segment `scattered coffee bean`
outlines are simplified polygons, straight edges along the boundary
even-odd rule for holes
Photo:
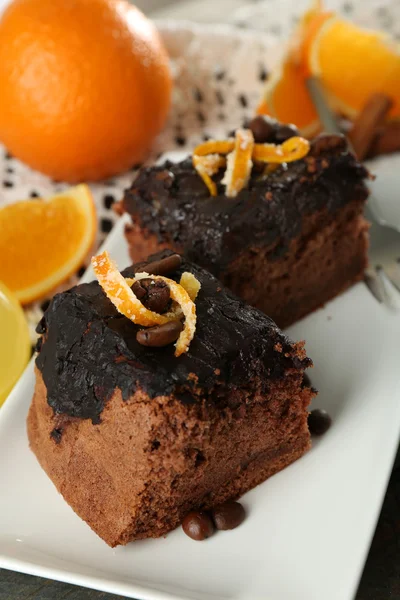
[[[214,523],[218,530],[230,530],[239,526],[243,521],[245,517],[245,511],[243,507],[240,503],[232,501],[228,501],[213,508],[211,512]]]
[[[131,289],[144,306],[150,310],[161,314],[169,308],[170,302],[170,291],[168,286],[164,281],[156,280],[150,278],[146,278],[135,282]]]
[[[143,266],[142,270],[149,274],[158,275],[165,275],[175,271],[181,266],[182,260],[181,256],[177,254],[173,254],[163,259],[149,263]]]
[[[281,144],[292,137],[300,135],[296,126],[291,124],[285,125],[278,125],[275,135],[275,143]]]
[[[275,140],[275,136],[278,126],[278,122],[274,119],[270,117],[261,115],[255,117],[246,125],[252,132],[254,137],[255,143],[263,143],[272,142]]]
[[[317,157],[326,152],[334,152],[340,154],[347,150],[347,141],[345,136],[341,134],[331,134],[321,133],[312,140],[310,144],[310,149],[309,156]]]
[[[206,539],[212,535],[214,531],[214,524],[209,514],[203,511],[192,511],[183,519],[182,526],[184,533],[194,540],[199,541]]]
[[[330,427],[332,423],[332,419],[326,411],[322,409],[314,409],[309,413],[308,418],[308,426],[311,434],[318,436],[323,435]]]
[[[165,324],[155,326],[150,328],[139,330],[136,335],[136,339],[141,345],[151,347],[163,347],[172,343],[177,340],[183,328],[181,321],[172,321]]]

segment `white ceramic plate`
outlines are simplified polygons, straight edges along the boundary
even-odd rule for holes
[[[312,450],[296,463],[247,494],[242,498],[249,516],[238,530],[219,534],[202,543],[192,542],[179,528],[164,539],[136,542],[124,548],[110,549],[72,511],[55,489],[28,448],[25,421],[34,386],[33,363],[29,367],[0,412],[0,567],[16,570],[87,586],[143,600],[350,600],[354,595],[384,494],[398,441],[400,426],[400,384],[399,361],[400,315],[391,313],[377,303],[362,283],[290,329],[290,333],[295,339],[306,338],[308,353],[316,362],[310,378],[321,392],[314,405],[328,409],[335,423],[324,437],[314,443]],[[104,245],[122,268],[129,263],[122,218]],[[378,192],[384,196],[387,189],[383,184]],[[88,272],[83,279],[91,280]]]

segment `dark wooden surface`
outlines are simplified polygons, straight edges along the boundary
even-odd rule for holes
[[[357,595],[356,600],[400,600],[400,461],[398,460],[393,471],[377,528],[365,567]],[[120,596],[112,595],[57,582],[4,570],[0,570],[0,600],[70,600],[123,600]],[[312,564],[310,574],[312,577]]]

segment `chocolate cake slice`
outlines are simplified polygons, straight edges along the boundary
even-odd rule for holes
[[[239,496],[302,456],[311,445],[307,421],[307,408],[315,391],[303,382],[304,370],[312,365],[301,342],[293,343],[281,332],[270,318],[238,299],[205,270],[184,259],[176,269],[167,276],[179,283],[183,271],[190,271],[202,285],[196,300],[197,323],[195,334],[186,353],[176,358],[172,344],[161,347],[144,346],[138,342],[138,326],[118,312],[97,282],[79,285],[54,297],[39,326],[40,339],[36,361],[36,385],[27,423],[30,445],[41,465],[70,506],[110,547],[143,538],[162,536],[178,525],[190,510],[209,507]],[[171,253],[167,250],[151,257],[147,272],[163,274],[159,267]],[[123,271],[126,278],[147,269],[142,262]],[[144,293],[150,294],[151,280]],[[156,270],[153,261],[160,261]]]
[[[367,262],[368,226],[363,217],[363,207],[368,194],[364,181],[368,176],[367,171],[347,148],[345,138],[337,135],[322,135],[312,140],[308,154],[299,160],[278,166],[272,171],[254,161],[248,184],[234,197],[227,197],[223,181],[223,170],[213,177],[217,186],[217,194],[214,198],[193,165],[192,156],[176,164],[169,161],[160,166],[142,169],[119,205],[119,210],[130,215],[132,223],[125,228],[132,260],[140,260],[149,253],[168,246],[208,269],[235,293],[273,318],[280,327],[286,327],[319,307],[362,278]],[[279,143],[296,134],[295,128],[266,122],[260,124],[261,116],[251,122],[256,142]]]

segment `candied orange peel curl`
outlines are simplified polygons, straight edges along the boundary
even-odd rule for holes
[[[268,143],[260,144],[255,144],[251,129],[238,129],[235,134],[235,139],[221,140],[209,140],[197,146],[193,152],[193,165],[209,190],[211,196],[217,196],[217,185],[211,178],[222,167],[227,167],[222,183],[226,185],[226,197],[235,197],[246,185],[250,177],[254,161],[276,164],[292,162],[300,159],[307,155],[310,147],[309,143],[304,137],[296,136],[288,139],[280,145]]]
[[[235,137],[235,143],[233,151],[227,156],[227,169],[222,181],[226,187],[226,195],[229,197],[234,197],[247,185],[251,172],[253,164],[252,157],[254,146],[254,138],[251,129],[237,129]]]
[[[171,321],[180,320],[184,315],[185,319],[184,327],[175,345],[175,356],[179,356],[187,351],[195,333],[196,327],[196,306],[184,287],[173,280],[163,276],[153,275],[146,273],[137,273],[133,279],[124,278],[118,270],[117,266],[106,250],[104,252],[92,258],[92,264],[94,272],[100,284],[107,296],[119,312],[136,324],[147,327],[162,325]],[[130,286],[144,277],[150,277],[155,280],[164,281],[169,287],[171,299],[177,303],[178,308],[164,314],[157,313],[146,308],[135,295]]]
[[[253,152],[253,159],[262,162],[275,163],[275,164],[292,162],[302,158],[308,154],[310,146],[308,140],[299,136],[295,136],[288,139],[280,145],[268,144],[255,144]]]
[[[210,192],[211,196],[217,196],[217,188],[215,182],[211,178],[220,168],[226,165],[226,158],[217,154],[211,154],[207,156],[201,156],[193,155],[193,165],[198,173],[202,178],[204,182],[207,186]]]

